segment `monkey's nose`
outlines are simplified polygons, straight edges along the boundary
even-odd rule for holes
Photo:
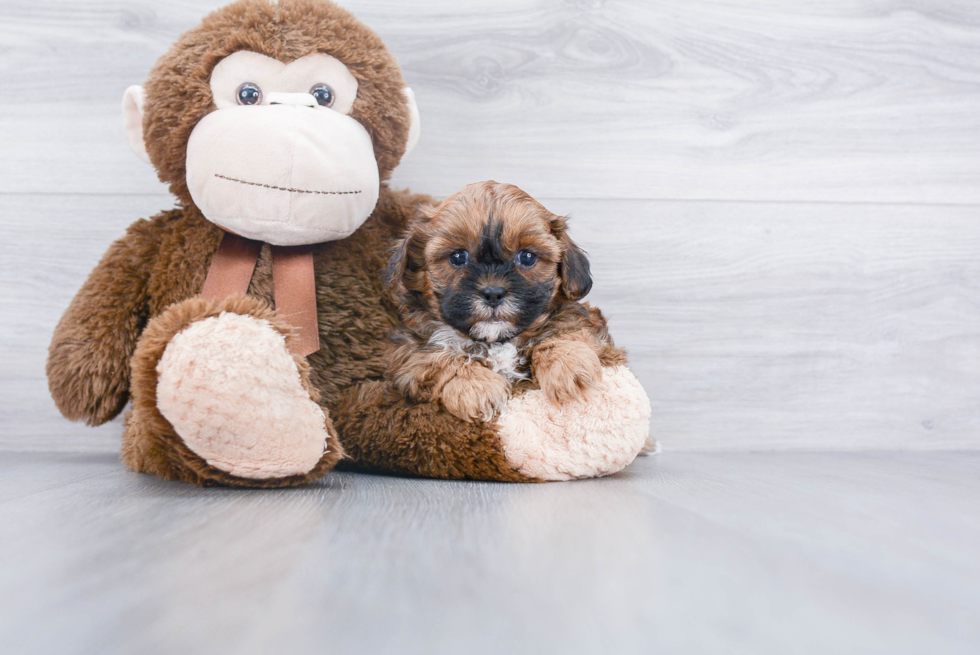
[[[481,294],[486,301],[491,307],[495,307],[499,305],[506,294],[506,292],[504,288],[497,286],[488,286],[481,289]]]
[[[268,104],[273,105],[289,105],[298,106],[317,107],[316,99],[309,93],[294,93],[272,92],[267,95]]]

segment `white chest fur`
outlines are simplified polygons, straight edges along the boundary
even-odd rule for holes
[[[429,338],[429,345],[441,347],[467,355],[470,359],[484,362],[495,372],[505,377],[508,381],[513,382],[530,377],[527,367],[527,357],[511,342],[486,344],[466,338],[449,326],[440,326]]]

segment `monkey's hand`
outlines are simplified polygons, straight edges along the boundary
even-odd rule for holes
[[[479,363],[471,363],[459,368],[454,376],[441,388],[440,399],[444,407],[453,415],[468,422],[482,421],[489,422],[506,404],[510,396],[511,384],[502,376]]]
[[[91,425],[98,425],[115,417],[124,407],[128,399],[130,376],[130,360],[147,314],[146,290],[149,267],[158,240],[149,221],[139,221],[130,228],[125,236],[113,244],[77,294],[55,330],[49,350],[47,372],[50,392],[61,413],[71,420],[84,420]]]
[[[602,367],[599,357],[591,345],[583,341],[562,339],[555,339],[544,342],[535,349],[532,355],[532,375],[548,399],[553,403],[558,405],[584,398],[602,377]]]

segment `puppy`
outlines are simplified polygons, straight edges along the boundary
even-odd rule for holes
[[[490,181],[469,185],[434,208],[423,209],[410,223],[406,234],[395,247],[388,272],[390,293],[399,307],[403,325],[396,331],[388,362],[388,375],[395,388],[413,401],[439,401],[451,414],[468,421],[489,421],[505,405],[516,385],[539,387],[555,405],[582,398],[601,377],[601,368],[625,363],[625,353],[614,345],[600,311],[578,302],[592,286],[588,259],[566,234],[566,218],[554,215],[517,187]]]

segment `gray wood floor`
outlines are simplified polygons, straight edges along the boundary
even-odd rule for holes
[[[173,205],[154,173],[130,153],[121,130],[120,99],[179,35],[224,0],[0,0],[0,601],[0,653],[289,652],[390,653],[607,652],[730,653],[980,653],[980,56],[980,4],[972,0],[827,0],[817,3],[645,0],[352,0],[343,3],[381,34],[401,63],[421,106],[423,127],[420,145],[395,173],[392,185],[443,196],[482,178],[515,183],[572,219],[573,234],[593,260],[596,283],[591,299],[606,311],[654,405],[652,431],[666,451],[606,480],[532,486],[452,483],[335,473],[307,489],[267,492],[197,489],[127,472],[117,460],[120,424],[91,429],[61,420],[47,394],[43,366],[51,329],[90,269],[127,224]]]
[[[282,491],[202,490],[125,471],[112,454],[5,453],[0,461],[0,641],[4,653],[272,653],[295,652],[378,653],[888,653],[975,654],[980,648],[980,453],[672,453],[643,459],[621,474],[602,480],[529,486],[397,479],[336,473],[314,487]]]

